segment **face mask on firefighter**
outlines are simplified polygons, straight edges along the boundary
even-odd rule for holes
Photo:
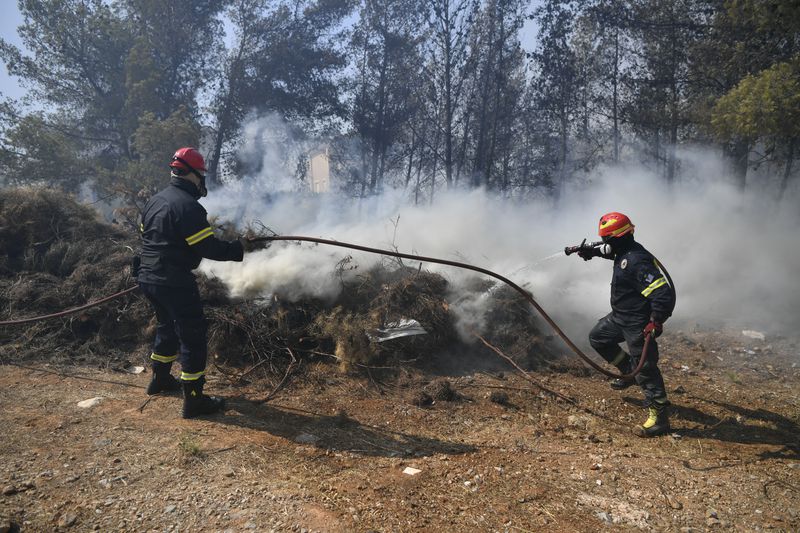
[[[198,189],[201,197],[206,197],[208,193],[206,186],[205,175],[198,173],[196,173],[196,177],[197,176],[199,180]]]
[[[198,179],[198,183],[196,184],[200,197],[206,197],[208,192],[206,186],[205,175],[194,168],[186,162],[186,161],[179,157],[175,156],[172,161],[177,161],[185,166],[184,172],[188,169],[188,172],[194,175]]]

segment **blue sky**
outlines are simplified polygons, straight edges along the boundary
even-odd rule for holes
[[[16,0],[0,0],[0,2],[3,6],[3,12],[0,18],[0,36],[3,39],[16,45],[21,47],[21,42],[16,32],[16,28],[22,23],[22,18],[18,9]],[[24,95],[24,89],[21,88],[15,79],[9,77],[4,63],[0,62],[0,93],[6,97],[18,98]]]

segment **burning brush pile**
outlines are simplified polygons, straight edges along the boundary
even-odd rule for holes
[[[463,340],[456,330],[454,314],[448,299],[456,299],[446,279],[437,274],[395,263],[374,267],[358,275],[341,277],[341,292],[333,301],[315,300],[287,301],[278,293],[262,299],[232,300],[221,281],[197,276],[209,323],[209,353],[221,371],[227,373],[231,367],[260,367],[281,373],[287,364],[321,360],[336,363],[342,371],[357,371],[362,367],[435,366],[437,358],[478,351],[488,358],[492,357],[481,344]],[[57,192],[43,189],[0,189],[0,321],[50,314],[95,300],[134,286],[129,267],[139,236],[121,227],[100,222],[96,211]],[[0,329],[3,358],[117,364],[130,360],[145,361],[156,327],[149,304],[135,293],[70,316]],[[553,358],[525,301],[513,292],[477,281],[474,290],[484,292],[489,301],[485,338],[527,366]]]

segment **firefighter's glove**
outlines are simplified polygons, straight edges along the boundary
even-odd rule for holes
[[[651,321],[646,325],[644,329],[644,333],[645,337],[651,334],[653,334],[656,338],[663,333],[663,324],[655,319],[651,319]]]
[[[589,261],[594,257],[600,256],[601,254],[600,248],[592,247],[590,248],[583,248],[578,251],[577,254],[580,257],[585,261]]]
[[[261,239],[253,239],[246,237],[240,237],[239,240],[245,253],[250,253],[267,248],[269,244],[269,241]]]

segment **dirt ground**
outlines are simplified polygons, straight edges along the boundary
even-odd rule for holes
[[[797,343],[787,339],[750,340],[737,332],[667,332],[661,340],[663,370],[674,407],[673,435],[647,441],[634,437],[630,428],[645,417],[637,388],[613,392],[603,378],[574,364],[531,374],[544,386],[571,399],[556,398],[510,371],[476,371],[447,377],[460,398],[419,408],[409,401],[414,387],[403,388],[397,379],[343,376],[331,364],[310,368],[289,382],[268,403],[263,400],[281,377],[237,387],[212,369],[208,389],[229,399],[224,416],[187,422],[179,417],[179,397],[156,397],[144,406],[148,373],[133,375],[108,369],[28,363],[16,367],[13,353],[3,352],[0,370],[0,531],[259,531],[331,532],[404,531],[586,531],[609,530],[699,531],[718,529],[800,531],[800,369]],[[95,397],[103,398],[92,408],[79,408],[77,402]],[[414,476],[403,473],[407,466],[421,471]]]

